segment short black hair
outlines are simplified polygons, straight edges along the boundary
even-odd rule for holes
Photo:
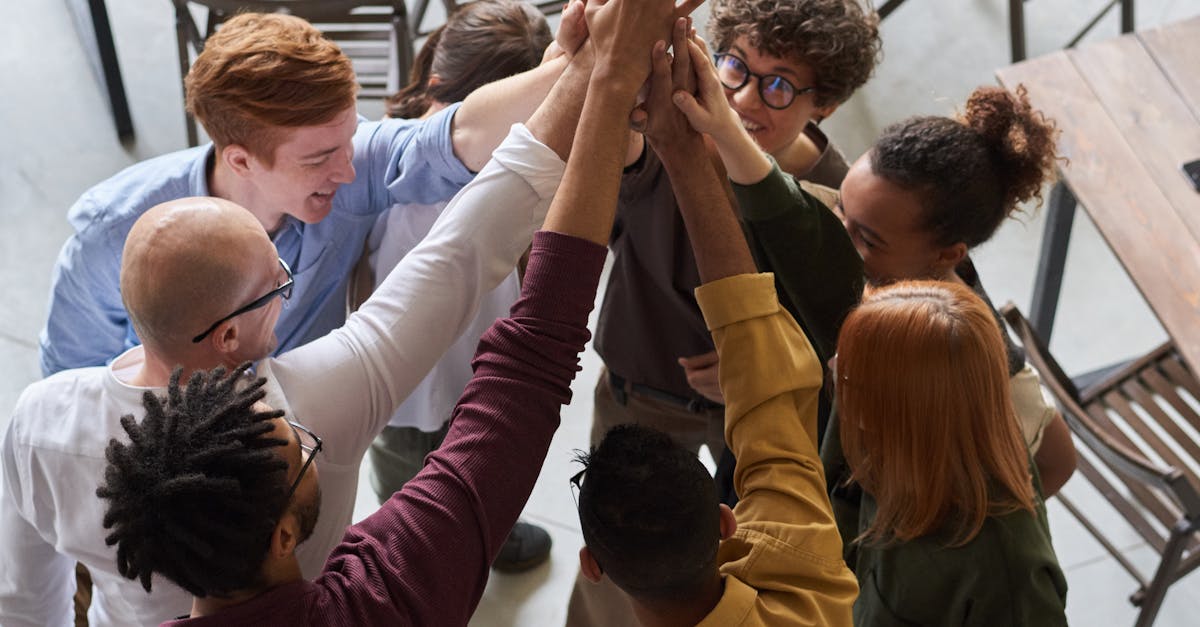
[[[111,531],[105,539],[106,545],[117,547],[117,570],[128,579],[139,579],[146,592],[151,590],[151,575],[157,572],[197,597],[222,596],[262,585],[261,569],[275,525],[287,506],[287,462],[273,449],[287,444],[287,440],[265,436],[273,430],[272,420],[283,415],[282,411],[256,411],[252,406],[264,397],[265,379],[244,377],[249,363],[228,372],[223,368],[193,373],[184,390],[179,384],[181,369],[177,368],[172,375],[165,398],[147,390],[142,400],[147,414],[139,424],[131,414],[120,418],[130,442],[109,441],[104,483],[95,493],[109,502],[102,524]]]
[[[635,423],[614,426],[589,454],[581,454],[577,460],[586,467],[578,501],[581,526],[586,545],[607,576],[625,592],[640,599],[654,601],[676,601],[689,599],[716,571],[716,554],[720,541],[720,513],[713,479],[694,453],[685,450],[664,433]]]

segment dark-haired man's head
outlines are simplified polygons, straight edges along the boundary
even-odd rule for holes
[[[176,369],[164,398],[147,391],[144,398],[146,416],[139,422],[130,414],[120,420],[129,437],[128,443],[112,439],[106,452],[108,466],[97,496],[107,501],[103,526],[110,531],[105,543],[117,548],[118,571],[150,591],[152,574],[163,576],[199,598],[242,600],[272,586],[302,577],[293,550],[313,532],[321,502],[315,463],[307,463],[316,442],[310,434],[261,402],[265,380],[246,377],[247,364],[228,373],[222,368],[194,373],[183,388]]]
[[[578,499],[579,513],[585,546],[580,553],[582,571],[590,579],[597,582],[603,574],[632,597],[639,612],[688,606],[705,599],[719,582],[717,551],[720,540],[731,536],[736,526],[730,508],[718,504],[712,477],[694,454],[679,446],[665,433],[633,423],[614,427],[591,453],[580,458],[585,467]]]

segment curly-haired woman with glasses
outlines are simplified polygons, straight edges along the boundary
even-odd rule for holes
[[[599,318],[594,345],[606,365],[596,386],[591,443],[598,443],[613,425],[635,422],[667,432],[684,448],[699,453],[702,446],[718,457],[725,448],[723,433],[723,401],[718,384],[716,352],[692,291],[701,283],[696,264],[668,177],[652,144],[635,132],[630,142],[611,246],[615,259]],[[725,96],[761,148],[774,156],[787,173],[828,188],[839,186],[848,169],[845,159],[817,126],[869,78],[880,55],[878,18],[855,0],[717,0],[710,5],[709,34],[717,42],[725,78]],[[567,626],[631,624],[632,610],[615,586],[577,581],[568,611]],[[826,359],[836,338],[836,326],[845,311],[827,310],[813,299],[808,318],[825,322],[805,329],[819,355]],[[836,221],[819,227],[844,240],[845,232]],[[731,481],[721,481],[721,500],[733,499]],[[779,272],[785,270],[760,262],[759,270]],[[859,280],[849,273],[845,283]],[[845,300],[829,297],[828,304]]]

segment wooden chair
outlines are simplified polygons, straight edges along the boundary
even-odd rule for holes
[[[176,11],[176,29],[181,77],[181,82],[191,66],[193,56],[201,51],[205,42],[223,22],[242,11],[283,12],[307,19],[338,45],[351,58],[360,86],[359,98],[383,98],[396,91],[412,63],[416,27],[409,24],[405,0],[172,0]],[[185,112],[188,144],[193,147],[199,142],[195,119]],[[207,8],[205,27],[202,32],[192,14],[192,5]]]
[[[1152,625],[1170,585],[1200,566],[1200,480],[1197,475],[1200,457],[1200,384],[1169,342],[1080,390],[1062,370],[1026,318],[1010,303],[1001,311],[1023,344],[1030,362],[1043,375],[1043,381],[1059,403],[1073,432],[1095,455],[1079,455],[1078,471],[1162,558],[1152,578],[1147,580],[1104,532],[1072,500],[1060,493],[1060,501],[1118,562],[1139,582],[1140,587],[1129,600],[1141,608],[1136,626]]]

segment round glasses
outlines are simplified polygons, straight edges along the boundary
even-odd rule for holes
[[[731,53],[719,53],[714,57],[718,78],[724,87],[733,91],[739,90],[747,84],[752,77],[758,79],[758,92],[762,101],[767,107],[779,110],[788,108],[798,95],[815,91],[815,87],[796,88],[792,83],[782,76],[775,74],[757,74],[750,71],[744,60]]]

